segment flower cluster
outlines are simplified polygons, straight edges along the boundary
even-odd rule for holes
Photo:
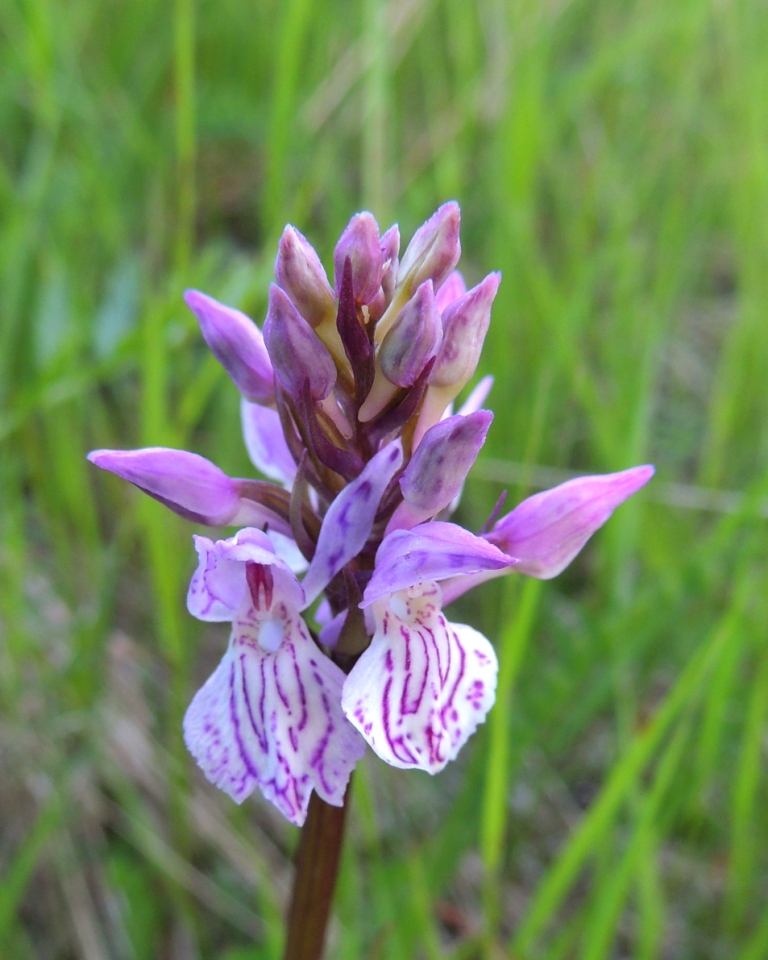
[[[194,290],[185,295],[207,343],[242,395],[243,434],[251,460],[270,481],[230,478],[209,461],[192,453],[162,448],[92,452],[91,462],[118,475],[197,524],[241,527],[229,540],[195,537],[199,563],[187,594],[189,611],[202,620],[232,622],[229,645],[221,663],[192,701],[184,721],[186,743],[208,779],[240,802],[257,787],[291,822],[303,824],[312,789],[329,803],[341,806],[349,776],[367,745],[391,765],[437,773],[454,757],[493,705],[498,663],[491,643],[474,628],[447,620],[442,608],[473,585],[511,571],[546,579],[560,573],[618,505],[650,479],[652,466],[579,479],[532,497],[476,535],[448,521],[493,419],[483,407],[492,378],[481,379],[456,415],[452,404],[474,375],[501,276],[494,272],[469,291],[455,268],[460,254],[458,205],[448,202],[418,229],[401,257],[397,225],[381,235],[370,213],[355,214],[336,245],[332,286],[314,249],[293,226],[281,238],[263,333],[246,315]],[[319,632],[312,632],[303,617],[321,596],[314,613]]]

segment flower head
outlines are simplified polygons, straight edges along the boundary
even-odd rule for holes
[[[89,458],[198,524],[244,527],[228,540],[195,539],[200,561],[189,590],[189,612],[203,620],[232,622],[230,641],[219,667],[193,699],[184,722],[185,742],[208,778],[239,802],[257,788],[294,823],[303,823],[312,789],[330,804],[342,804],[346,783],[367,742],[389,764],[437,773],[455,756],[494,703],[497,663],[492,644],[471,626],[449,622],[442,608],[473,585],[513,571],[545,579],[561,572],[615,508],[651,478],[651,466],[577,480],[527,499],[480,536],[447,521],[491,425],[492,413],[482,409],[492,382],[483,378],[454,415],[453,402],[475,374],[501,275],[492,273],[469,291],[456,267],[460,253],[458,204],[446,203],[418,230],[401,255],[397,225],[382,233],[367,211],[353,216],[334,249],[332,285],[317,253],[297,229],[286,226],[279,247],[263,333],[245,314],[192,290],[185,297],[209,346],[240,392],[244,438],[251,460],[267,480],[231,477],[197,454],[160,448],[132,451],[94,451]],[[310,631],[304,613],[320,597],[319,636]]]

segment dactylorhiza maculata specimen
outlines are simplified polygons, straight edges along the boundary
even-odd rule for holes
[[[312,789],[331,805],[342,806],[349,777],[368,744],[387,764],[437,773],[456,755],[494,703],[498,663],[491,643],[473,627],[448,621],[443,607],[484,580],[513,572],[544,579],[557,575],[618,506],[652,477],[652,466],[574,480],[528,499],[476,535],[449,521],[465,479],[485,440],[493,415],[483,408],[492,378],[481,379],[455,414],[453,404],[475,373],[501,276],[494,272],[468,292],[457,266],[460,254],[458,205],[448,202],[417,230],[401,258],[398,226],[381,234],[371,213],[355,214],[336,245],[332,285],[312,245],[291,225],[282,233],[263,331],[242,313],[194,290],[185,295],[207,343],[242,395],[243,434],[251,460],[266,480],[233,479],[195,453],[161,448],[90,453],[91,462],[126,479],[196,524],[241,528],[226,540],[195,536],[199,563],[188,590],[188,610],[201,620],[232,622],[229,644],[218,668],[192,700],[184,721],[185,742],[208,779],[240,803],[257,788],[293,823],[304,823]],[[306,621],[312,607],[316,632]]]

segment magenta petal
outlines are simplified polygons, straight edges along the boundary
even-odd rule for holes
[[[239,510],[240,501],[234,482],[212,463],[199,455],[185,451],[159,447],[151,447],[135,450],[95,450],[88,454],[88,459],[97,466],[130,482],[186,519],[209,525],[224,525],[229,523]]]
[[[579,478],[528,498],[496,524],[488,539],[506,552],[513,553],[519,560],[514,570],[542,579],[552,578],[562,571],[575,557],[592,534],[607,521],[613,511],[631,495],[645,485],[654,473],[654,468],[648,464],[617,473]]]
[[[257,787],[293,824],[303,825],[312,789],[331,805],[341,806],[350,774],[366,745],[342,714],[340,703],[344,673],[317,649],[300,617],[284,610],[270,625],[279,621],[284,636],[274,653],[263,649],[259,638],[262,624],[251,615],[235,621],[229,649],[215,672],[194,698],[184,718],[184,740],[208,779],[240,803]]]
[[[285,441],[279,415],[275,409],[251,403],[244,399],[241,403],[241,417],[246,448],[253,464],[264,475],[290,489],[297,472],[297,467]]]
[[[345,681],[341,704],[346,716],[383,760],[399,768],[419,768],[435,775],[456,755],[494,703],[498,665],[495,654],[488,640],[471,627],[447,622],[440,609],[440,588],[434,583],[425,583],[420,589],[400,593],[376,606],[377,627],[371,643]]]
[[[403,455],[401,441],[393,441],[377,453],[368,463],[358,477],[346,486],[337,496],[329,508],[323,520],[315,553],[303,583],[307,606],[313,601],[342,567],[360,552],[370,535],[381,498],[402,463]]]
[[[407,530],[396,530],[386,536],[377,552],[374,573],[366,588],[361,606],[365,607],[381,598],[424,581],[441,580],[460,575],[467,575],[491,571],[500,571],[513,566],[517,561],[503,552],[484,538],[476,536],[454,524],[440,521],[432,521]]]
[[[274,376],[261,331],[245,314],[195,290],[187,290],[184,296],[185,301],[198,319],[202,333],[210,349],[225,369],[243,396],[252,401],[267,403],[274,399]]]

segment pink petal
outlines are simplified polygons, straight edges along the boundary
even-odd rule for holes
[[[436,300],[436,305],[440,313],[451,303],[466,293],[466,285],[462,275],[458,270],[454,270],[447,277],[437,293]]]
[[[506,552],[513,554],[519,560],[514,570],[542,579],[549,579],[560,573],[575,557],[592,534],[605,523],[617,507],[649,481],[655,469],[647,464],[617,473],[579,478],[528,498],[496,524],[487,539]]]
[[[213,675],[195,696],[184,718],[185,743],[208,779],[240,803],[257,787],[293,824],[303,825],[312,788],[331,805],[341,806],[351,771],[364,752],[364,743],[342,714],[340,703],[344,674],[332,661],[322,655],[313,642],[300,616],[281,610],[285,635],[276,652],[266,652],[259,644],[260,621],[251,614],[234,622],[230,647]]]
[[[440,609],[440,589],[434,582],[422,584],[420,597],[408,596],[415,591],[397,593],[390,601],[376,606],[377,628],[370,646],[363,654],[343,684],[342,707],[347,717],[382,759],[399,768],[417,767],[435,775],[452,759],[483,720],[494,701],[498,666],[494,650],[486,638],[471,627],[447,622]]]
[[[455,524],[439,521],[432,521],[407,530],[397,530],[386,536],[377,552],[374,573],[366,588],[362,605],[364,607],[383,597],[426,580],[442,580],[463,574],[467,575],[490,571],[501,571],[513,566],[516,561],[483,538],[474,535]]]
[[[240,311],[227,306],[196,290],[187,290],[183,298],[199,321],[202,333],[210,349],[225,369],[241,393],[250,400],[257,402],[271,402],[274,398],[274,374],[261,331],[247,316]]]
[[[245,444],[251,461],[262,474],[290,489],[297,472],[297,466],[287,447],[277,411],[271,408],[249,402],[243,398],[241,405],[241,417]]]
[[[205,458],[187,451],[158,447],[152,447],[134,450],[93,450],[88,455],[88,460],[102,469],[109,471],[130,482],[180,515],[193,521],[213,525],[229,524],[237,513],[240,503],[235,483],[216,466]]]

